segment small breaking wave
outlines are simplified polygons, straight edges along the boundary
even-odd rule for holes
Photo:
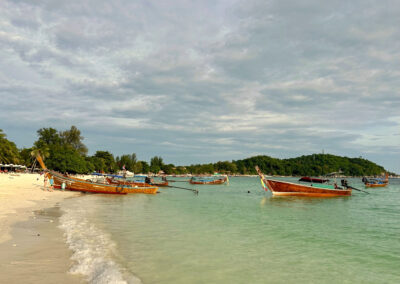
[[[140,279],[131,274],[117,263],[116,245],[113,241],[110,236],[101,230],[88,220],[85,210],[85,205],[78,202],[67,208],[62,209],[66,212],[60,217],[61,228],[65,231],[66,241],[73,254],[71,258],[74,263],[69,272],[73,274],[81,274],[85,275],[89,283],[100,283],[98,284],[109,283],[121,284],[128,283],[141,283]]]

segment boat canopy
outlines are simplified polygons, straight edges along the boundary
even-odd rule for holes
[[[101,176],[105,176],[114,177],[123,178],[123,176],[112,174],[105,174],[94,172],[90,175]]]

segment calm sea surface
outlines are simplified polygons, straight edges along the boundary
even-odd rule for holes
[[[66,233],[68,244],[74,253],[75,264],[71,272],[85,274],[90,282],[97,283],[204,283],[400,283],[400,180],[391,179],[389,187],[381,189],[364,189],[360,179],[349,179],[349,184],[369,192],[369,195],[354,190],[352,197],[328,198],[273,197],[261,189],[259,178],[230,177],[230,185],[192,186],[181,181],[172,185],[199,189],[199,196],[181,189],[161,188],[158,195],[129,195],[125,196],[89,195],[65,201],[61,206],[66,213],[61,218],[62,227]]]

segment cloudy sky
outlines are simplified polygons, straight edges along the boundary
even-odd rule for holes
[[[117,155],[135,152],[139,159],[146,160],[155,155],[161,155],[167,163],[186,164],[238,159],[260,154],[283,158],[322,152],[352,157],[361,156],[382,165],[389,170],[400,173],[400,5],[397,0],[311,1],[260,0],[166,1],[104,0],[46,0],[40,1],[0,0],[0,126],[18,147],[30,147],[37,137],[36,130],[45,126],[63,130],[75,125],[81,130],[91,154],[98,150],[108,150]]]

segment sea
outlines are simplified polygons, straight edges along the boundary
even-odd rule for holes
[[[169,184],[200,191],[197,195],[188,190],[176,188],[161,188],[157,195],[134,194],[123,196],[88,194],[63,201],[62,207],[61,227],[65,233],[66,241],[72,252],[73,265],[69,272],[84,275],[89,283],[339,283],[400,283],[400,179],[391,179],[388,188],[365,189],[360,179],[347,179],[350,185],[368,192],[353,191],[353,196],[332,198],[275,197],[261,188],[260,179],[255,177],[231,177],[229,185],[191,185],[182,178],[174,178],[177,182]],[[291,182],[297,180],[293,178],[280,178]]]

